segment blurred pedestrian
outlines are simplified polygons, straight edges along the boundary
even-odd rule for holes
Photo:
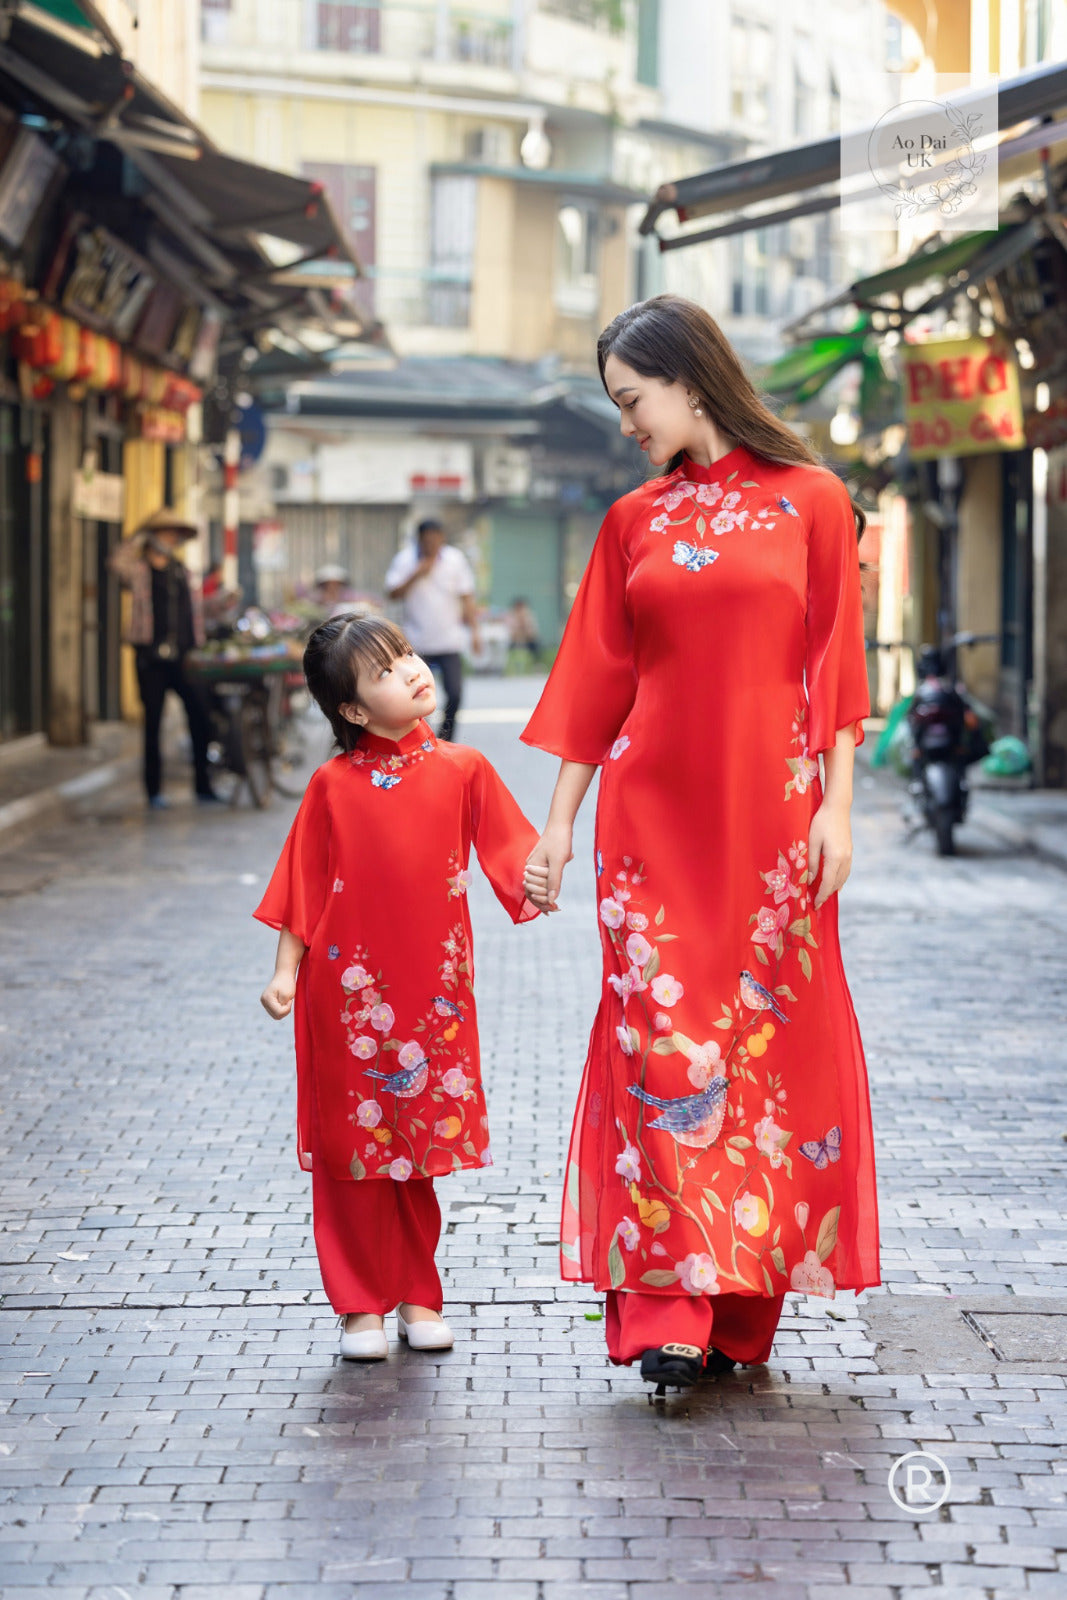
[[[539,627],[536,616],[528,600],[520,596],[511,601],[507,615],[510,648],[528,652],[532,664],[539,664],[541,657],[541,643]]]
[[[314,574],[314,599],[322,620],[327,620],[345,608],[346,596],[349,584],[349,576],[345,568],[336,564],[327,564],[320,567]]]
[[[705,1373],[768,1359],[787,1290],[823,1296],[879,1284],[879,1248],[872,1134],[865,1060],[838,947],[837,894],[850,872],[853,753],[869,709],[857,538],[863,524],[845,487],[765,405],[715,322],[696,304],[665,294],[624,311],[602,333],[597,350],[604,387],[619,409],[621,428],[662,471],[608,510],[545,689],[523,739],[563,758],[547,826],[527,868],[527,894],[546,911],[555,909],[576,811],[599,765],[596,858],[604,985],[575,1118],[563,1207],[562,1273],[606,1293],[608,1357],[615,1363],[640,1359],[642,1376],[659,1386],[687,1387]]]
[[[426,721],[437,705],[433,674],[397,627],[383,618],[339,617],[320,625],[308,642],[303,662],[309,689],[330,723],[341,752],[315,772],[256,917],[280,931],[275,968],[261,1002],[275,1020],[296,1009],[299,1161],[312,1172],[315,1241],[326,1292],[343,1325],[340,1354],[345,1358],[382,1359],[388,1352],[383,1316],[397,1308],[399,1333],[414,1349],[447,1350],[454,1338],[441,1316],[442,1288],[434,1257],[442,1219],[432,1180],[454,1170],[491,1164],[487,1118],[480,1075],[467,896],[471,845],[496,894],[516,923],[537,915],[522,891],[523,862],[536,840],[535,831],[484,756],[467,747],[437,743]]]
[[[209,777],[208,748],[211,734],[210,719],[198,686],[190,680],[184,663],[189,652],[205,643],[200,595],[178,553],[184,543],[197,536],[196,526],[170,507],[163,507],[146,520],[113,554],[110,564],[122,583],[131,589],[132,601],[125,640],[134,647],[138,687],[144,710],[143,780],[149,806],[157,810],[169,804],[162,792],[161,724],[166,692],[175,692],[184,704],[192,746],[196,798],[206,805],[217,801]]]
[[[415,647],[442,681],[447,701],[437,737],[448,742],[453,738],[457,713],[461,704],[463,681],[463,651],[468,642],[473,655],[480,654],[480,637],[473,571],[464,553],[447,542],[444,526],[436,519],[428,518],[419,523],[414,540],[395,556],[387,572],[385,586],[388,599],[403,601],[404,629]]]

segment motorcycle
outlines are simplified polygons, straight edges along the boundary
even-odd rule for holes
[[[953,635],[944,649],[924,644],[917,653],[915,692],[896,719],[894,740],[906,765],[909,796],[904,818],[913,831],[927,825],[934,833],[939,856],[955,854],[955,828],[965,821],[969,797],[967,769],[989,753],[990,715],[968,693],[949,666],[945,653],[954,664],[957,649],[995,641],[998,636],[966,632]]]

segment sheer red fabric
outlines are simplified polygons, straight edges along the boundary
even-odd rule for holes
[[[314,773],[256,917],[274,928],[287,927],[308,946],[300,966],[294,1007],[297,1066],[297,1134],[300,1165],[309,1170],[313,1147],[334,1179],[427,1177],[491,1162],[474,1001],[472,937],[466,896],[471,846],[501,903],[516,923],[538,915],[522,891],[522,867],[538,835],[481,752],[436,740],[425,722],[399,743],[366,734],[355,752],[334,757]],[[318,1114],[313,1145],[313,1094]]]
[[[596,867],[605,981],[579,1094],[566,1177],[562,1233],[562,1275],[610,1290],[662,1294],[779,1296],[788,1289],[823,1295],[879,1282],[875,1173],[866,1068],[838,944],[836,897],[816,913],[806,860],[809,825],[822,796],[818,754],[869,712],[856,532],[847,491],[827,470],[771,464],[738,447],[708,469],[686,460],[675,473],[645,484],[613,505],[599,534],[548,683],[522,739],[568,760],[602,764],[596,822]]]

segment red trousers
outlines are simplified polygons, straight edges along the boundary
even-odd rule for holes
[[[340,1315],[363,1312],[386,1314],[402,1302],[440,1312],[443,1305],[442,1287],[434,1257],[441,1229],[441,1214],[431,1178],[414,1178],[401,1182],[385,1178],[341,1181],[330,1177],[320,1152],[315,1151],[312,1160],[312,1179],[314,1235],[324,1287],[333,1309]]]
[[[615,1364],[629,1364],[646,1350],[674,1341],[706,1349],[713,1347],[741,1364],[763,1364],[769,1358],[785,1298],[725,1293],[714,1296],[686,1295],[677,1296],[608,1291],[607,1297],[606,1334],[609,1359]]]

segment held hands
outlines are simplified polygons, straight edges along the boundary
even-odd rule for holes
[[[560,890],[563,870],[566,864],[573,859],[572,838],[570,829],[547,828],[528,858],[524,869],[523,886],[526,897],[546,915],[559,910],[557,902]]]
[[[814,903],[816,911],[845,884],[850,872],[852,859],[852,840],[849,808],[831,805],[824,801],[814,815],[809,832],[809,882],[815,883],[821,864],[822,872]]]
[[[261,1004],[273,1020],[282,1020],[288,1016],[292,1010],[295,995],[296,975],[292,972],[276,970],[271,980],[261,996]]]

